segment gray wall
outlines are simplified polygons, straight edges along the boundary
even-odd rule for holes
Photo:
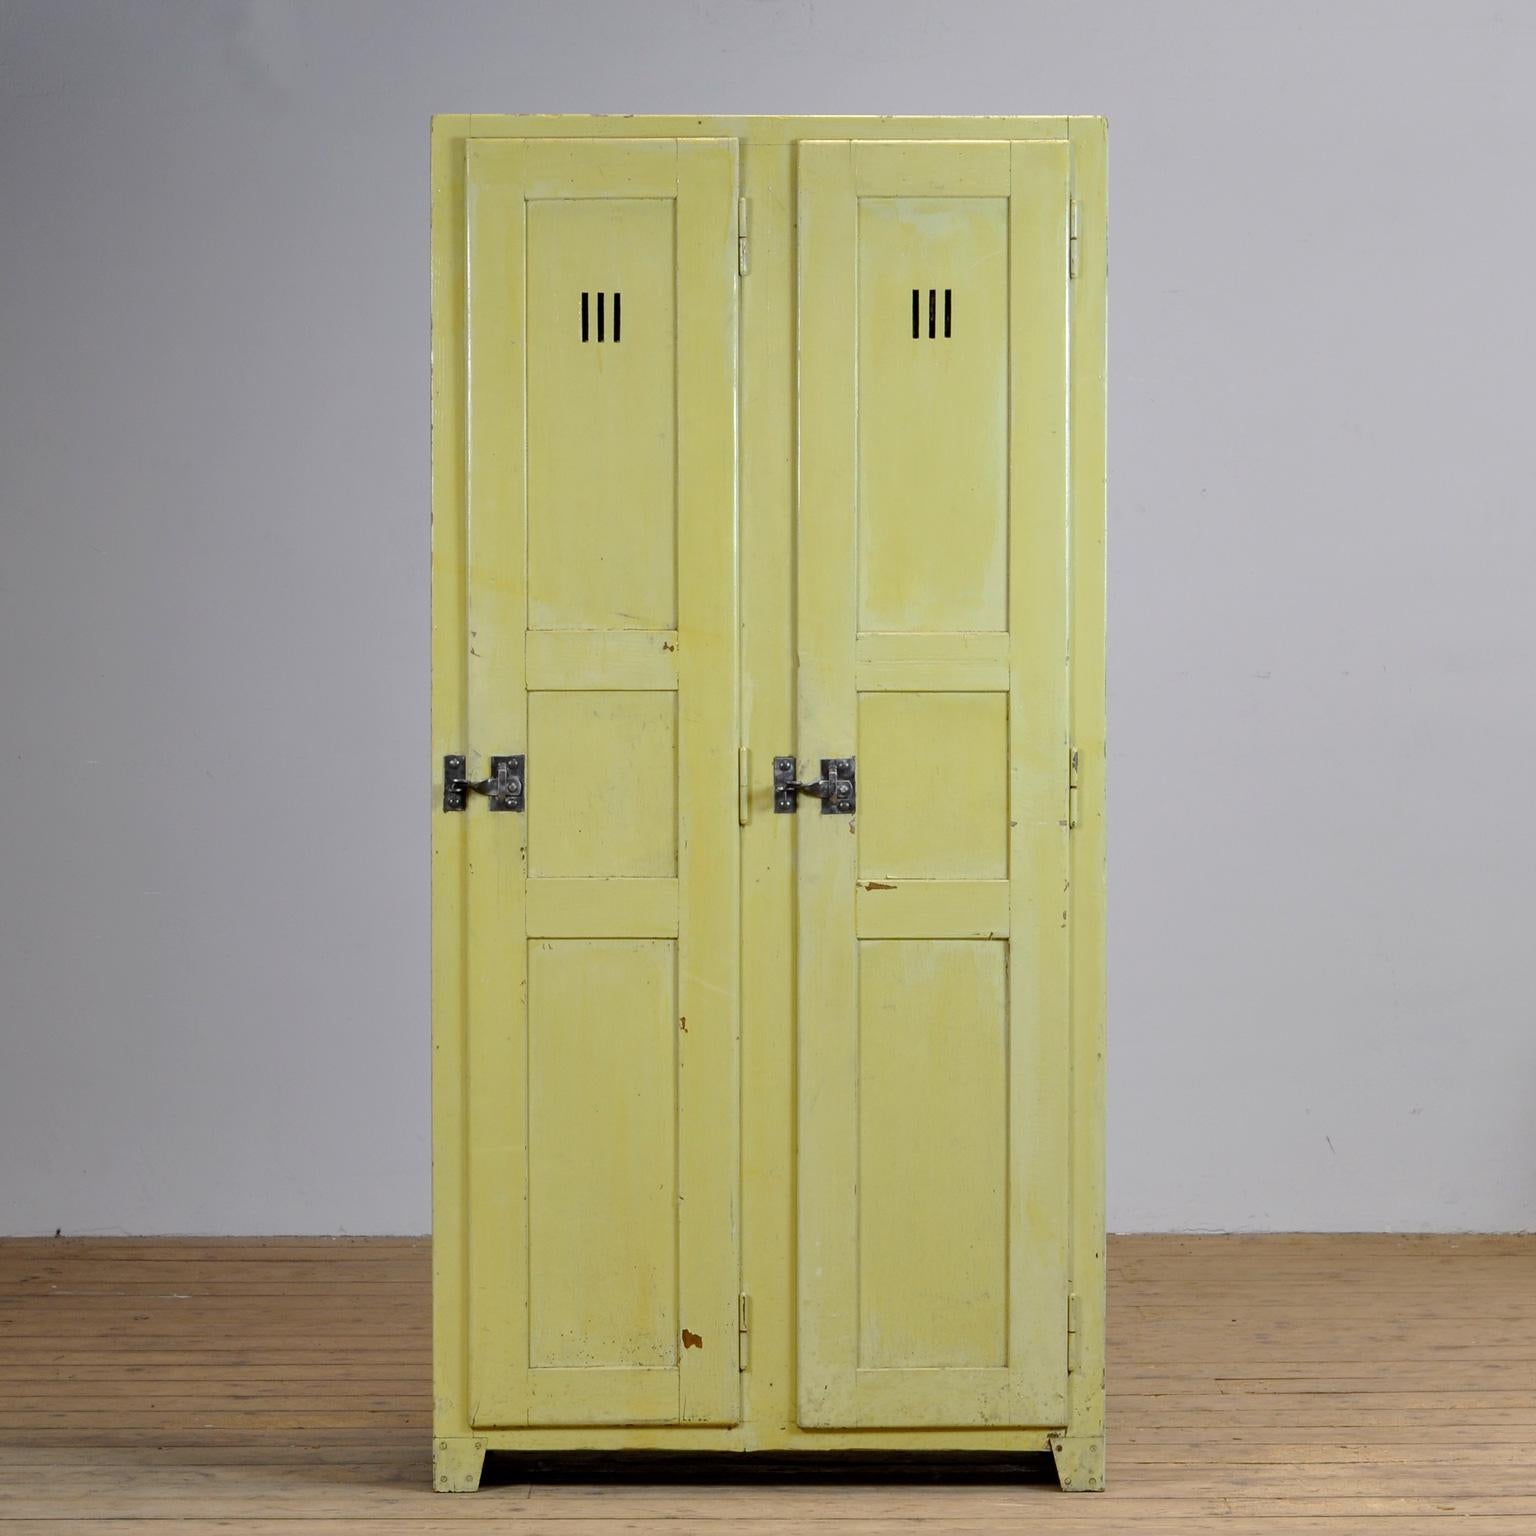
[[[1506,4],[356,4],[0,3],[0,1231],[417,1232],[429,1224],[427,860],[427,118],[432,111],[1105,112],[1111,119],[1113,211],[1111,673],[1111,1223],[1118,1228],[1515,1228],[1536,1225],[1532,636],[1531,393],[1535,12]]]

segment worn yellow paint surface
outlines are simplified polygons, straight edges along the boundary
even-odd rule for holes
[[[529,201],[527,229],[527,433],[529,630],[532,635],[567,630],[607,637],[619,631],[672,629],[676,622],[676,258],[673,243],[674,198],[565,198]],[[588,294],[588,344],[579,343],[579,294]],[[621,300],[619,341],[613,337],[615,293]],[[600,296],[605,324],[602,343],[596,340]]]
[[[798,1423],[818,1427],[1034,1425],[1066,1422],[1069,1199],[1067,392],[1070,157],[1068,142],[866,143],[811,139],[799,145],[799,741],[833,755],[857,755],[864,791],[848,837],[822,817],[798,825]],[[992,636],[993,692],[960,691],[931,674],[922,689],[859,691],[858,638],[897,636],[912,671],[953,661],[955,636]],[[1006,934],[957,940],[951,883],[1008,882]],[[904,900],[901,943],[859,932],[889,893]],[[889,1179],[899,1166],[903,1220]]]
[[[467,1421],[478,1429],[535,1424],[736,1423],[741,1392],[734,1350],[739,1267],[736,733],[735,412],[737,330],[735,274],[717,259],[734,236],[738,153],[734,139],[604,139],[577,143],[475,138],[465,151],[466,310],[466,741],[472,777],[498,752],[527,754],[526,814],[468,813],[461,971],[467,1119],[457,1129],[467,1157]]]
[[[1008,1365],[1007,1151],[1008,1147],[1007,966],[1004,941],[934,939],[927,936],[860,942],[857,1109],[857,1365],[860,1372],[920,1371],[926,1384],[957,1370],[999,1371]]]
[[[913,163],[888,155],[882,162],[890,179],[871,192],[852,186],[842,199],[813,180],[823,150],[819,144],[807,149],[802,185],[802,219],[853,218],[854,262],[838,273],[856,326],[856,343],[836,360],[844,370],[856,366],[856,418],[849,448],[856,454],[858,632],[873,635],[1001,633],[1008,629],[1009,200],[1005,183],[994,198],[923,197],[915,158],[929,146],[912,145]],[[924,155],[922,163],[934,171],[940,188],[953,157]],[[891,195],[906,186],[914,195]]]
[[[1047,1448],[1077,1487],[1103,1480],[1103,483],[1104,129],[1100,119],[458,118],[433,122],[433,456],[434,1446],[447,1486],[472,1487],[485,1448]],[[855,818],[771,814],[771,760],[856,754],[861,808]],[[441,759],[458,751],[480,778],[492,753],[528,754],[527,812],[441,814]],[[749,200],[750,270],[736,275],[739,197]],[[1078,753],[1077,826],[1066,828],[1068,754]],[[1068,278],[1071,205],[1077,206],[1077,276]],[[750,1334],[738,1340],[738,1294],[750,1295]],[[751,766],[738,821],[740,747]]]

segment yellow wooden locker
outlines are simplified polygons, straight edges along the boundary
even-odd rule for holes
[[[434,1465],[439,1489],[474,1488],[486,1449],[1052,1450],[1066,1488],[1103,1486],[1103,545],[1104,133],[1101,119],[460,118],[433,121],[433,627]]]

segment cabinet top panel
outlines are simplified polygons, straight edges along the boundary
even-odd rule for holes
[[[647,136],[666,137],[733,137],[750,143],[777,144],[820,138],[951,139],[1002,138],[1018,140],[1067,138],[1086,130],[1104,132],[1104,118],[1075,116],[784,116],[516,114],[439,114],[432,118],[433,137]]]

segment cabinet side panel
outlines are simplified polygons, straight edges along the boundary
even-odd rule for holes
[[[1072,290],[1072,411],[1073,737],[1079,761],[1078,822],[1072,836],[1072,1286],[1077,1299],[1078,1330],[1070,1389],[1070,1421],[1074,1435],[1103,1436],[1105,1421],[1105,1227],[1106,849],[1105,797],[1106,733],[1106,356],[1107,200],[1106,124],[1101,117],[1071,119],[1074,189],[1078,215],[1078,274]]]
[[[431,839],[433,1362],[434,1434],[454,1438],[468,1434],[465,1286],[466,1282],[463,920],[464,828],[461,819],[441,815],[443,758],[463,751],[465,727],[464,635],[465,631],[463,454],[464,186],[462,120],[436,118],[431,137],[431,266],[432,334],[431,377],[431,757],[427,781]]]

